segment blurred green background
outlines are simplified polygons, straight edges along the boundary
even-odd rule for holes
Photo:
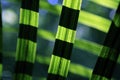
[[[98,56],[101,50],[103,42],[110,25],[111,21],[112,20],[116,10],[119,0],[103,0],[105,1],[100,0],[83,0],[82,5],[81,11],[80,12],[77,30],[75,43],[74,46],[72,53],[71,60],[71,64],[70,66],[68,75],[67,80],[88,80],[90,77]],[[50,59],[54,45],[55,35],[57,31],[57,27],[59,22],[60,15],[62,4],[62,0],[40,0],[39,7],[39,11],[40,15],[39,18],[39,26],[37,40],[37,50],[36,61],[34,66],[33,75],[33,80],[46,80],[48,67],[49,65]],[[13,73],[14,71],[15,59],[15,55],[17,39],[19,26],[19,11],[21,3],[21,0],[1,0],[2,2],[2,11],[3,31],[3,76],[2,74],[3,80],[12,80]],[[120,57],[119,59],[113,75],[113,79],[116,80],[120,80]],[[107,3],[106,1],[111,2],[113,3]],[[105,3],[110,5],[101,4]]]

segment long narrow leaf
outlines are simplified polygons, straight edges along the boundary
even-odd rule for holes
[[[16,62],[15,71],[14,80],[32,80],[32,72],[34,64],[36,53],[36,44],[37,46],[36,42],[37,38],[36,40],[37,34],[38,21],[39,15],[39,0],[22,0],[22,5],[20,9],[20,16],[19,25],[20,23],[19,33],[17,41],[16,57]]]
[[[90,78],[90,77],[92,73],[92,69],[84,66],[80,64],[72,63],[70,65],[69,72],[73,74],[81,76],[86,78]],[[42,56],[37,54],[36,57],[36,62],[43,64],[49,65],[50,61],[50,57]],[[4,52],[6,53],[5,57],[9,57],[14,58],[15,56],[15,54],[14,56],[15,52]],[[35,77],[40,77],[38,76],[37,76]],[[39,79],[41,80],[41,78]],[[46,80],[46,78],[44,79]],[[12,54],[14,55],[11,55]],[[77,69],[77,70],[76,71],[76,69]],[[81,70],[82,70],[82,71],[81,72]]]
[[[97,15],[87,12],[82,10],[79,17],[79,22],[90,27],[98,30],[106,33],[108,32],[110,24],[111,24],[111,21],[110,20],[103,17],[101,17]],[[88,17],[89,15],[89,19]]]
[[[107,33],[109,29],[110,23],[111,25],[111,20],[105,18],[97,15],[95,14],[90,13],[83,10],[81,10],[79,16],[79,21],[78,22],[82,24],[87,25],[90,27],[101,31]],[[60,15],[60,12],[62,8],[61,9],[61,5],[58,5],[52,6],[44,1],[42,0],[41,3],[43,5],[40,5],[40,8],[43,9],[47,10],[52,13],[58,15]],[[87,15],[91,18],[89,18],[84,15]],[[116,6],[115,10],[117,8]],[[103,1],[102,3],[104,3]],[[117,4],[118,6],[118,3]]]
[[[103,45],[98,44],[91,41],[85,40],[84,39],[75,39],[74,47],[91,53],[92,55],[95,55],[98,56],[101,50],[102,50]],[[43,29],[38,30],[38,36],[46,40],[54,42],[55,41],[55,34],[53,34],[52,32],[46,30],[43,30]],[[14,28],[5,28],[3,29],[4,32],[17,32]],[[120,63],[120,57],[118,58],[118,63]],[[88,47],[88,46],[90,46]],[[89,48],[89,47],[91,47]],[[91,48],[92,48],[92,49]]]
[[[56,36],[55,44],[53,52],[51,59],[50,65],[49,67],[47,80],[65,80],[67,76],[70,63],[70,58],[71,54],[74,41],[76,32],[76,30],[78,19],[80,9],[82,0],[74,0],[76,1],[70,0],[64,0],[63,3],[61,15],[59,24]]]
[[[88,25],[90,27],[101,31],[107,33],[109,29],[110,23],[111,25],[111,20],[106,19],[97,15],[87,12],[83,10],[81,10],[81,13],[79,15],[79,23],[81,23],[85,25]],[[61,5],[55,5],[53,6],[46,2],[47,1],[41,0],[39,7],[42,9],[44,9],[56,15],[60,15],[60,14],[62,7]],[[110,8],[115,10],[117,8],[119,0],[104,0],[106,1],[101,0],[97,1],[99,0],[90,0],[90,1],[103,6],[106,7]],[[93,18],[86,18],[84,15],[84,13],[90,15],[91,17],[95,17]],[[17,0],[13,0],[15,1]]]
[[[111,80],[114,69],[117,62],[118,57],[120,52],[120,2],[115,16],[113,21],[112,22],[111,27],[110,25],[110,29],[105,39],[104,43],[104,47],[103,47],[99,57],[98,58],[97,62],[93,71],[93,74],[91,80]]]
[[[101,0],[90,0],[90,1],[103,6],[106,7],[113,9],[116,9],[120,0],[103,0],[105,1]]]

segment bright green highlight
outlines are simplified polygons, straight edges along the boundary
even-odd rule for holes
[[[98,44],[97,43],[86,40],[82,39],[76,39],[74,45],[74,47],[78,48],[91,53],[97,56],[99,55],[102,49],[102,45]]]
[[[79,22],[88,26],[96,29],[107,33],[109,29],[109,27],[111,23],[111,21],[102,17],[96,15],[85,11],[81,11],[80,14],[79,18]],[[89,16],[89,17],[88,18],[88,16]]]
[[[75,48],[82,49],[82,50],[92,53],[93,54],[98,56],[101,51],[103,46],[94,42],[83,39],[75,39],[74,46]],[[44,39],[49,41],[52,41],[53,42],[55,41],[55,34],[49,31],[41,29],[38,30],[38,36]],[[5,28],[3,29],[4,32],[7,32],[9,34],[10,32],[18,32],[14,30],[14,28]],[[10,31],[9,29],[11,29]],[[49,33],[47,34],[47,33]],[[89,48],[89,47],[91,47]],[[91,49],[90,49],[91,48]]]
[[[39,36],[40,36],[45,39],[50,41],[54,41],[55,39],[55,34],[52,33],[48,31],[41,29],[37,31]]]
[[[84,24],[85,25],[89,25],[87,26],[101,31],[107,33],[109,29],[111,22],[111,20],[106,19],[100,16],[87,12],[83,10],[81,10],[79,15],[79,19],[78,22]],[[63,6],[59,5],[54,6],[54,7],[48,4],[44,1],[42,0],[41,3],[40,7],[43,9],[44,9],[56,15],[60,15],[62,7]],[[115,10],[117,8],[116,6]],[[88,18],[89,15],[90,18]],[[88,16],[85,16],[86,15]]]
[[[32,77],[26,74],[22,74],[20,73],[16,75],[14,73],[14,77],[15,76],[13,80],[32,80]]]
[[[70,60],[68,60],[64,58],[59,57],[54,55],[52,55],[50,65],[48,71],[48,73],[57,74],[58,74],[64,77],[67,77],[69,66],[70,64]]]
[[[101,51],[103,46],[94,42],[82,39],[75,39],[74,46],[76,48],[78,48],[86,51],[98,56]],[[44,39],[49,40],[50,38],[50,41],[54,41],[55,39],[55,35],[51,32],[44,30],[41,32],[43,33],[38,33],[38,36],[42,37]],[[42,31],[40,30],[38,30],[38,32]],[[50,34],[45,34],[48,33]],[[49,36],[49,37],[48,38],[48,36]],[[89,49],[89,47],[90,47],[90,48]]]
[[[111,80],[103,76],[93,74],[90,80]]]
[[[73,30],[60,26],[58,26],[57,34],[56,35],[56,39],[57,39],[71,43],[74,43],[76,32],[77,31]]]
[[[1,80],[2,76],[3,67],[1,63],[0,65],[0,80]]]
[[[60,64],[61,62],[60,66],[60,70],[59,74],[65,77],[67,77],[69,68],[70,62],[71,61],[64,58],[61,58]]]
[[[19,19],[20,22],[18,23],[23,24],[30,25],[34,27],[38,27],[38,25],[39,13],[37,12],[25,9],[22,9],[21,7],[20,12],[20,21]]]
[[[101,51],[103,46],[99,44],[86,40],[82,39],[76,39],[74,45],[75,48],[81,49],[85,51],[89,52],[94,55],[98,56],[99,55]],[[38,36],[46,40],[53,41],[55,40],[55,35],[53,33],[46,30],[44,30],[40,29],[39,31],[38,29]],[[12,32],[13,34],[13,32],[17,32],[18,31],[14,30],[14,28],[4,28],[3,31],[8,33],[8,34]],[[12,56],[11,52],[10,54],[7,54],[9,52],[5,52],[7,55],[3,55],[6,56]],[[120,57],[119,55],[118,62],[119,64],[120,62]],[[45,34],[48,33],[50,34]],[[10,29],[12,30],[9,30]],[[49,36],[49,37],[48,38],[48,36]],[[89,47],[90,47],[90,48],[89,49]],[[46,62],[46,59],[45,60]]]
[[[49,67],[48,72],[49,73],[57,74],[59,69],[59,64],[60,66],[59,62],[60,64],[60,57],[55,56],[57,57],[54,56],[54,55],[52,55]],[[54,61],[55,61],[55,62],[54,63]]]
[[[33,63],[34,63],[35,59],[36,51],[36,43],[29,40],[20,39],[18,38],[17,44],[16,57],[17,55],[16,60],[19,61],[27,61]]]
[[[91,69],[79,64],[71,63],[70,66],[69,71],[74,74],[82,76],[87,78],[91,78],[90,77],[92,73],[92,69]]]
[[[43,56],[39,55],[36,56],[36,61],[41,63],[44,64],[49,64],[50,62],[50,57]]]
[[[69,68],[69,72],[70,72],[74,74],[82,76],[88,78],[90,78],[92,73],[92,69],[84,66],[80,64],[72,63],[71,63]],[[50,57],[43,56],[39,55],[36,56],[36,61],[42,64],[44,64],[49,65],[50,61]],[[4,52],[6,53],[5,57],[10,57],[14,58],[15,57],[14,53],[15,55],[15,52]],[[119,56],[118,60],[119,58],[118,62],[120,63],[120,54]],[[114,80],[113,78],[112,80]],[[11,55],[12,54],[14,55]]]
[[[113,9],[116,9],[118,5],[120,0],[103,0],[105,1],[101,0],[92,0],[90,1],[103,6],[106,7]]]
[[[83,76],[83,77],[90,78],[91,75],[92,73],[92,69],[86,67],[80,64],[71,63],[69,68],[69,72],[73,73],[73,74],[80,75],[80,76]],[[40,63],[47,64],[48,66],[49,62],[50,62],[50,57],[45,57],[45,56],[38,55],[36,57],[36,61]],[[50,74],[52,72],[52,70],[48,70]],[[50,69],[50,67],[52,68],[52,66],[50,65],[49,69]],[[52,55],[54,57],[54,55]],[[52,59],[52,58],[51,59]],[[46,59],[46,60],[45,59]],[[45,60],[45,61],[44,60]],[[54,63],[53,63],[54,64]]]
[[[120,14],[118,14],[116,13],[114,17],[114,20],[113,20],[116,26],[116,27],[120,27]]]
[[[63,5],[69,8],[76,9],[76,10],[80,10],[81,4],[82,4],[82,0],[63,0]]]
[[[98,56],[101,51],[103,46],[94,42],[83,39],[75,39],[74,46],[76,48],[84,50]],[[55,40],[55,34],[49,31],[41,29],[39,29],[38,32],[38,36],[46,40],[48,40],[54,42]],[[12,30],[9,30],[9,28],[5,28],[4,27],[3,31],[8,33],[9,34],[11,32],[18,32],[13,29],[15,28],[10,28]],[[91,48],[92,49],[89,48],[90,46]],[[49,34],[46,34],[47,33]]]

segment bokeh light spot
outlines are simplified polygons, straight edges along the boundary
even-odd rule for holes
[[[49,3],[53,5],[57,4],[58,2],[58,0],[48,0]]]
[[[3,22],[11,24],[15,24],[17,20],[17,14],[13,11],[9,9],[7,10],[3,10],[2,14],[4,14],[2,16]]]

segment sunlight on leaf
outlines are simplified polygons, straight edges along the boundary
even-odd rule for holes
[[[92,73],[92,69],[91,69],[79,64],[72,63],[71,62],[69,71],[75,74],[80,75],[87,78],[91,78],[90,77]]]
[[[103,0],[105,1],[101,0],[91,0],[91,2],[93,2],[97,4],[101,5],[105,7],[111,8],[112,9],[116,9],[120,0]]]
[[[45,39],[50,41],[54,41],[55,39],[55,35],[52,33],[45,30],[40,29],[39,31],[38,29],[38,36],[39,36]]]
[[[109,27],[111,23],[111,21],[102,17],[96,15],[85,11],[83,10],[81,10],[81,12],[79,16],[79,21],[77,22],[84,24],[84,25],[88,25],[90,27],[101,31],[106,33],[107,32],[108,32]],[[50,12],[51,13],[53,13],[55,15],[60,15],[61,13],[62,6],[57,4],[58,5],[51,5],[44,0],[41,0],[39,4],[40,9],[44,9]],[[118,5],[118,3],[120,0],[104,0],[107,2],[103,2],[103,0],[98,0],[100,1],[96,0],[90,0],[90,1],[101,5],[109,8],[116,9]],[[90,18],[87,17],[87,19],[85,15],[89,15]]]
[[[96,43],[86,40],[80,39],[76,39],[75,42],[74,46],[77,48],[81,49],[88,52],[93,53],[93,54],[98,56],[100,52],[102,49],[102,45]]]
[[[101,50],[103,46],[99,44],[86,40],[80,39],[76,39],[74,45],[74,47],[85,51],[89,52],[94,55],[98,56],[99,55]],[[52,32],[46,31],[48,30],[39,29],[38,32],[38,36],[46,40],[50,41],[54,41],[55,40],[55,36]],[[2,29],[4,30],[2,31],[7,32],[17,32],[17,30],[13,28],[9,28],[7,27]],[[7,54],[9,55],[4,54],[7,56],[14,56],[14,54],[9,54],[11,55]],[[120,62],[120,57],[119,55],[118,62],[119,64]],[[89,48],[90,47],[92,48]]]
[[[102,48],[102,45],[96,43],[86,40],[80,39],[76,39],[74,45],[75,47],[86,51],[92,53],[93,53],[93,54],[98,56],[98,55],[100,52]],[[55,39],[55,35],[51,32],[44,30],[39,30],[38,32],[38,36],[42,38],[50,41],[54,41]],[[89,48],[90,47],[92,48]]]
[[[71,63],[70,66],[69,70],[71,73],[79,75],[85,77],[89,78],[91,74],[92,70],[93,69],[91,69],[79,64]],[[47,64],[48,65],[50,61],[50,58],[49,57],[45,57],[43,56],[37,55],[36,61],[38,61],[40,63]],[[77,72],[76,70],[77,68]]]
[[[109,29],[109,27],[111,23],[111,21],[102,17],[96,15],[82,10],[79,16],[79,22],[93,28],[104,32],[107,33]]]
[[[90,27],[101,31],[106,33],[107,32],[108,32],[109,27],[111,23],[111,21],[107,19],[106,19],[103,17],[98,16],[94,14],[87,12],[83,10],[82,9],[79,15],[79,21],[77,22],[84,24],[84,25],[88,25]],[[43,9],[44,9],[50,12],[51,13],[55,14],[56,15],[60,15],[61,13],[61,7],[62,9],[61,5],[56,5],[52,6],[44,1],[40,2],[44,4],[40,5],[40,8]],[[89,15],[89,19],[88,17]]]

